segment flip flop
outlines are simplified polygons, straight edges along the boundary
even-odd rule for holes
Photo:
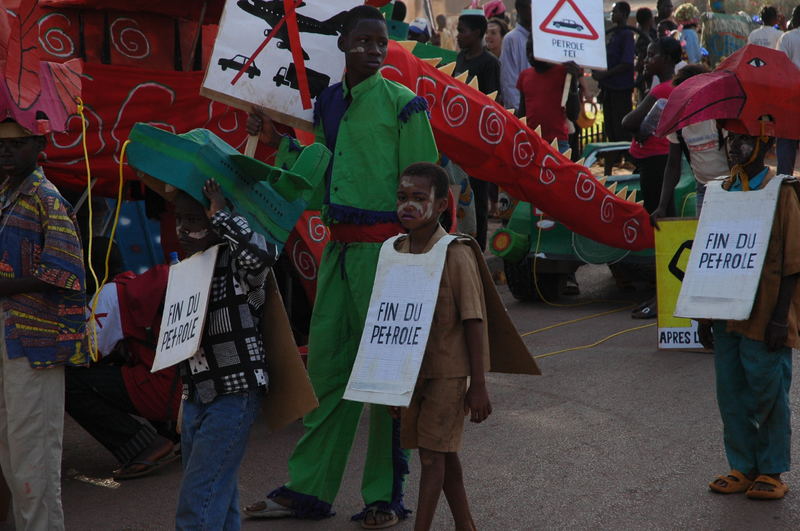
[[[726,475],[718,476],[708,484],[709,488],[714,492],[722,494],[731,494],[745,492],[752,486],[754,482],[746,477],[744,474],[737,470],[732,470]],[[726,483],[724,486],[717,483],[720,480]]]
[[[277,518],[284,518],[294,516],[294,511],[270,499],[266,499],[252,504],[243,508],[242,511],[247,517],[254,518],[268,519]]]
[[[787,484],[781,481],[766,475],[759,475],[751,485],[747,491],[746,496],[751,499],[757,499],[768,500],[781,499],[789,492],[789,488]],[[767,490],[761,489],[756,489],[756,485],[760,483],[768,485],[772,488]]]
[[[398,515],[393,510],[382,510],[374,506],[372,507],[368,507],[364,513],[364,519],[361,520],[361,527],[365,529],[383,529],[391,527],[399,523],[400,519]],[[378,513],[389,514],[392,516],[388,520],[378,523],[371,524],[367,522],[367,517],[371,515],[374,522]]]
[[[156,461],[147,460],[143,459],[134,461],[112,472],[113,479],[118,480],[124,480],[137,478],[146,476],[163,467],[173,462],[180,457],[180,453],[174,452]],[[137,466],[143,466],[144,468],[131,469]]]

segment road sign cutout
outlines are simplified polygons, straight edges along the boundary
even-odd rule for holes
[[[545,19],[540,26],[540,30],[544,32],[570,37],[591,40],[597,40],[599,35],[582,12],[575,3],[574,0],[560,0],[551,12]],[[583,24],[583,28],[587,29],[590,33],[588,35],[574,31],[571,32],[559,29],[547,28],[565,4],[568,4]],[[576,27],[568,23],[576,24],[573,19],[562,19],[554,22],[554,26],[559,25],[565,22],[562,27]]]

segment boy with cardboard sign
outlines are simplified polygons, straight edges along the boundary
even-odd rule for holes
[[[727,138],[731,175],[722,186],[709,189],[697,234],[716,217],[715,201],[723,201],[728,194],[741,193],[741,197],[756,196],[774,189],[777,195],[775,207],[753,217],[766,219],[771,225],[771,231],[728,234],[721,230],[706,238],[695,239],[687,275],[687,280],[694,260],[696,270],[704,271],[710,261],[714,270],[738,267],[757,267],[757,290],[744,317],[720,318],[722,309],[708,315],[710,306],[702,300],[685,306],[682,316],[713,318],[699,322],[698,335],[705,348],[714,348],[717,398],[723,424],[725,449],[731,471],[710,481],[709,488],[714,492],[725,494],[744,493],[751,499],[781,499],[789,489],[780,476],[790,468],[791,434],[789,393],[792,368],[792,349],[800,347],[798,330],[800,310],[800,294],[796,288],[800,269],[800,241],[796,236],[800,221],[800,188],[795,180],[777,176],[764,164],[764,157],[774,142],[773,137],[731,133]],[[761,246],[767,246],[759,262],[753,257]],[[707,258],[702,266],[698,260],[713,252],[722,257]],[[745,219],[747,225],[757,227],[761,219]],[[682,291],[688,287],[685,280]]]
[[[499,298],[477,242],[470,238],[447,234],[437,220],[447,207],[448,178],[442,167],[424,162],[411,165],[401,173],[397,194],[397,212],[401,223],[408,233],[388,240],[383,244],[364,335],[345,398],[408,405],[404,410],[393,406],[393,415],[401,417],[400,437],[403,448],[418,448],[422,467],[415,530],[429,530],[441,491],[445,492],[454,517],[456,529],[474,529],[464,486],[458,453],[465,414],[469,413],[471,422],[482,423],[491,413],[492,409],[485,381],[485,371],[531,374],[540,374],[538,366],[527,350]],[[395,309],[386,294],[410,292],[421,302]],[[425,291],[432,291],[435,309],[426,309]],[[371,316],[387,326],[369,326]],[[386,380],[391,373],[396,375],[394,382]]]

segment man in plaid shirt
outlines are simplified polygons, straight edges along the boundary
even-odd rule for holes
[[[221,243],[214,271],[205,327],[198,352],[181,365],[184,382],[182,437],[182,455],[184,470],[176,517],[176,529],[214,529],[237,530],[240,526],[237,477],[250,429],[256,417],[268,384],[266,359],[259,323],[265,296],[265,278],[278,257],[278,249],[261,235],[252,231],[244,217],[229,212],[219,184],[209,179],[202,190],[211,203],[207,210],[189,195],[181,192],[174,201],[178,236],[182,249],[187,256]]]

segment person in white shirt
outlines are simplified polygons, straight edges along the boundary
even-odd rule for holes
[[[531,29],[531,0],[515,0],[515,7],[517,14],[517,26],[504,37],[500,59],[501,67],[501,87],[500,92],[503,104],[507,108],[512,108],[516,111],[519,107],[520,94],[516,87],[519,74],[524,70],[530,67],[527,56],[526,48]]]
[[[658,207],[650,216],[656,228],[658,219],[666,216],[673,198],[674,191],[680,179],[683,156],[689,160],[697,185],[696,192],[697,214],[700,214],[704,197],[706,184],[712,180],[729,174],[729,168],[722,130],[718,129],[716,120],[706,120],[685,127],[666,136],[670,143],[670,149],[665,167],[661,194]],[[704,65],[688,65],[677,73],[673,81],[676,86],[695,75],[709,72]]]
[[[780,50],[784,51],[792,62],[800,68],[800,4],[793,9],[790,25],[793,29],[781,35],[776,46]],[[778,138],[776,147],[777,163],[777,173],[784,175],[792,175],[793,174],[798,147],[798,140]]]
[[[762,27],[753,30],[748,37],[748,43],[775,49],[779,38],[783,35],[782,31],[774,27],[778,22],[778,10],[773,6],[764,6],[761,11],[760,15],[762,22]]]

